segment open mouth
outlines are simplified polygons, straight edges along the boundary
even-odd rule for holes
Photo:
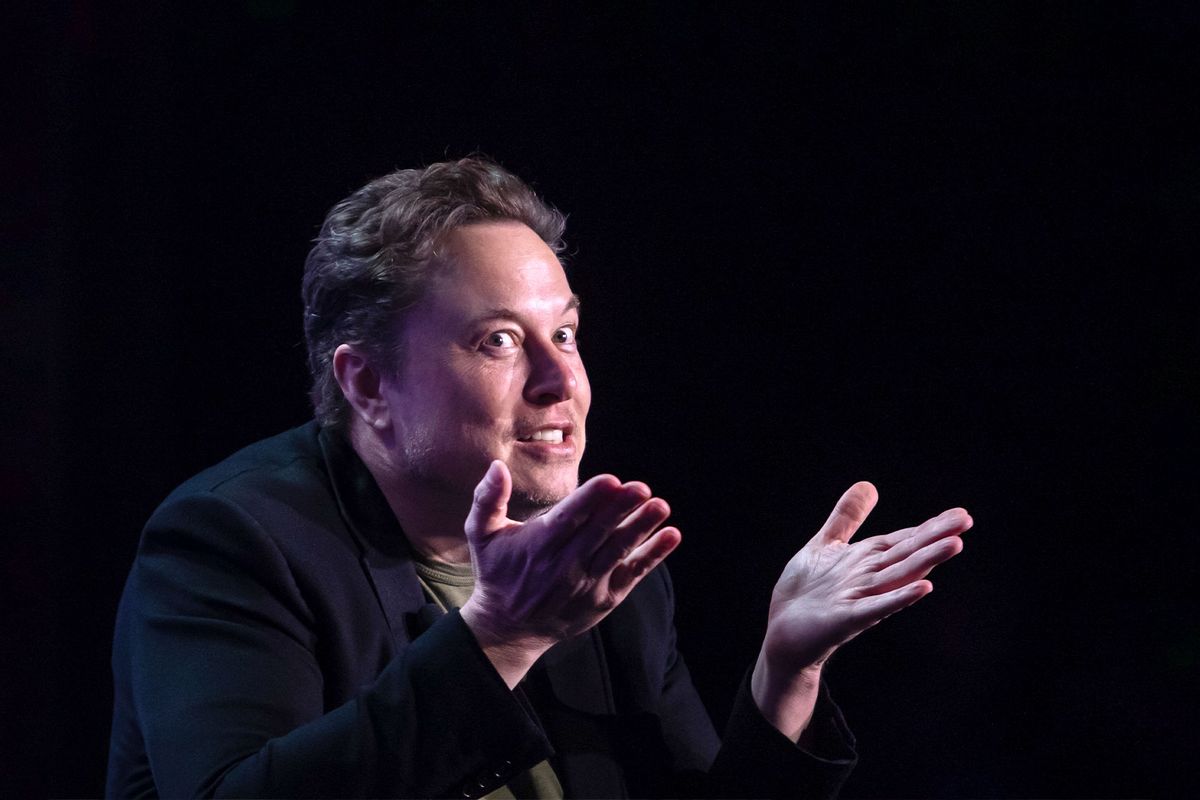
[[[518,437],[518,441],[525,442],[535,442],[562,443],[564,439],[564,433],[563,429],[553,428],[536,431],[526,436]]]

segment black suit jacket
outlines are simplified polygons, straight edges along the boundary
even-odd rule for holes
[[[373,478],[343,438],[310,424],[251,446],[187,482],[169,496],[147,523],[118,613],[113,659],[115,698],[107,791],[110,796],[480,796],[538,761],[549,757],[569,797],[654,796],[676,794],[834,795],[854,763],[853,740],[833,705],[823,698],[816,722],[825,757],[801,750],[768,726],[743,688],[722,748],[674,644],[672,587],[665,569],[650,575],[600,626],[547,652],[517,692],[509,692],[456,612],[434,615],[416,579],[405,538]]]

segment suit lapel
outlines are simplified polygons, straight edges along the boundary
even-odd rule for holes
[[[392,511],[370,472],[342,436],[322,428],[319,439],[331,485],[342,517],[360,549],[360,563],[376,597],[398,653],[403,652],[411,640],[425,628],[418,619],[426,600],[414,570],[408,543]]]

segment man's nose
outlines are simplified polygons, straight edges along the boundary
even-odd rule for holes
[[[556,348],[550,347],[530,354],[531,370],[525,389],[526,400],[536,404],[546,404],[560,402],[571,398],[577,389],[578,381],[576,367],[568,356]]]

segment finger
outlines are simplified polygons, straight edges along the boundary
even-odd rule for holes
[[[614,568],[609,578],[609,591],[621,600],[646,575],[656,567],[681,543],[682,533],[676,527],[667,527],[659,530],[647,539]]]
[[[509,470],[501,460],[494,460],[475,488],[472,505],[464,527],[469,542],[495,532],[509,523],[507,516],[507,507],[512,485]]]
[[[926,580],[919,580],[881,594],[862,599],[856,602],[853,611],[855,628],[861,632],[881,621],[885,618],[911,605],[932,591],[932,584]]]
[[[622,486],[615,476],[605,474],[592,477],[544,514],[531,522],[544,529],[546,541],[554,545],[556,553],[566,546],[581,546],[580,535],[591,518],[599,509],[618,495]],[[587,553],[593,548],[587,547]]]
[[[956,535],[935,542],[915,552],[907,558],[880,571],[873,577],[870,594],[887,592],[923,578],[935,567],[960,553],[963,548],[962,540]]]
[[[640,482],[630,482],[620,486],[606,498],[595,505],[589,517],[565,546],[570,548],[571,554],[579,559],[585,565],[594,560],[596,552],[607,547],[607,543],[628,519],[635,516],[641,507],[650,499],[651,493],[647,485]]]
[[[958,508],[948,510],[914,528],[905,529],[878,538],[880,542],[871,544],[881,550],[876,564],[880,568],[901,562],[916,552],[942,539],[949,537],[956,537],[972,527],[974,521],[964,509]]]
[[[660,498],[651,498],[639,506],[620,523],[595,551],[588,566],[588,574],[592,577],[598,577],[608,573],[645,541],[647,537],[670,516],[670,506]]]
[[[823,543],[848,542],[872,510],[877,502],[878,494],[874,486],[868,482],[863,481],[855,484],[846,491],[839,500],[830,516],[818,533],[816,538]]]

